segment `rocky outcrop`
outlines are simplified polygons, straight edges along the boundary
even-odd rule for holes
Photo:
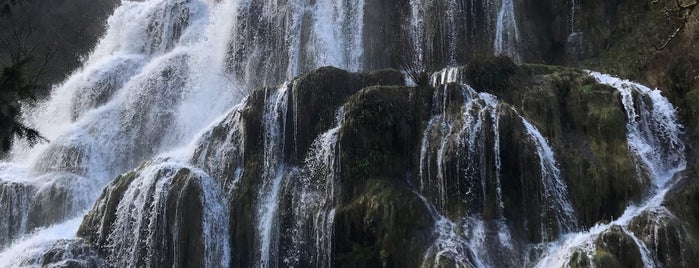
[[[533,260],[529,247],[559,239],[562,233],[577,231],[620,216],[627,206],[642,199],[651,185],[627,144],[626,114],[618,90],[599,84],[585,71],[541,65],[518,65],[505,58],[485,59],[460,68],[460,81],[471,85],[448,83],[437,86],[405,87],[402,73],[388,70],[364,74],[352,73],[329,67],[317,69],[279,87],[256,90],[199,138],[190,160],[194,167],[168,159],[152,160],[130,173],[122,175],[107,187],[91,212],[84,218],[79,234],[109,262],[118,265],[194,265],[219,264],[241,267],[266,264],[276,265],[417,267],[426,263],[506,266]],[[590,264],[632,266],[642,264],[648,251],[665,265],[683,265],[692,261],[670,249],[694,245],[691,212],[680,211],[677,217],[638,216],[630,225],[611,227],[593,239],[596,252],[575,254],[569,264],[584,267]],[[662,245],[638,248],[638,243]],[[448,252],[449,247],[459,248],[458,252]]]
[[[474,63],[464,67],[464,79],[475,87],[498,96],[502,100],[512,104],[526,118],[538,127],[551,144],[560,162],[561,168],[570,192],[573,204],[583,225],[590,226],[600,220],[618,217],[630,202],[638,201],[649,181],[637,173],[635,160],[628,148],[626,134],[626,115],[621,104],[620,94],[613,88],[599,84],[585,72],[573,69],[541,65],[516,65],[507,59],[494,58]],[[512,144],[501,147],[509,150],[516,148]],[[513,163],[516,161],[503,160],[503,163]],[[513,154],[504,152],[504,157]]]
[[[340,154],[341,169],[340,182],[342,191],[336,216],[334,230],[334,262],[335,266],[360,267],[369,267],[374,266],[395,267],[418,266],[422,260],[422,255],[431,236],[431,229],[434,221],[425,204],[413,191],[411,170],[415,170],[421,130],[421,118],[425,118],[424,100],[431,88],[383,87],[367,87],[351,97],[346,107],[346,115],[340,135]]]
[[[180,167],[159,161],[146,163],[135,171],[119,177],[105,189],[93,209],[84,219],[78,234],[95,247],[110,266],[200,266],[216,264],[220,265],[228,262],[227,232],[225,227],[227,216],[211,215],[225,211],[211,211],[212,206],[219,206],[222,196],[216,194],[216,184],[208,177],[184,167]],[[224,243],[211,242],[217,239]],[[218,228],[219,223],[225,225]],[[215,218],[218,222],[211,222]]]
[[[377,71],[363,74],[353,73],[330,67],[324,67],[301,76],[277,89],[269,88],[258,90],[249,95],[243,104],[233,110],[226,119],[203,135],[194,154],[193,162],[223,182],[228,192],[229,203],[238,205],[231,206],[230,228],[232,235],[231,242],[233,246],[232,265],[236,267],[248,267],[259,259],[261,238],[257,237],[258,213],[266,194],[261,190],[265,188],[263,178],[268,175],[266,169],[277,169],[276,165],[285,166],[302,165],[315,139],[334,125],[336,110],[346,102],[348,98],[364,87],[375,85],[404,85],[404,77],[400,72],[393,70]],[[271,114],[267,106],[274,104],[278,90],[288,90],[278,114]],[[279,214],[280,230],[291,228],[293,214],[287,211]],[[280,135],[279,147],[283,150],[271,152],[282,154],[278,156],[271,156],[270,135]],[[285,170],[282,181],[291,181],[298,177],[293,170]],[[294,207],[291,200],[283,198],[279,206],[290,210]],[[271,128],[278,123],[280,133],[271,133]],[[279,242],[283,249],[288,242],[283,236]],[[270,122],[270,116],[278,115],[279,122]],[[280,157],[273,161],[272,157]]]
[[[0,221],[0,248],[2,248],[19,236],[27,231],[26,215],[30,201],[31,188],[25,184],[14,182],[0,182],[0,213],[4,215]]]

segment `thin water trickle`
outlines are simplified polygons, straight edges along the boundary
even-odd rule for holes
[[[516,20],[514,2],[513,0],[501,0],[501,6],[498,13],[494,46],[495,55],[504,55],[509,57],[516,61],[521,61],[518,51],[520,39],[520,35]]]
[[[258,219],[259,245],[260,258],[257,266],[264,267],[276,267],[277,263],[273,258],[278,255],[279,237],[278,210],[280,194],[282,183],[286,176],[286,168],[284,162],[285,149],[286,121],[288,109],[288,97],[292,88],[289,83],[285,83],[266,98],[265,109],[263,117],[264,133],[264,166],[262,178],[263,182],[260,188],[259,197]]]

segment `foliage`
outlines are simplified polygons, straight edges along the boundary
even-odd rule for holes
[[[46,140],[38,131],[26,126],[19,121],[18,117],[21,113],[21,103],[27,101],[36,101],[36,91],[43,89],[43,86],[37,84],[35,79],[27,76],[27,72],[25,67],[32,59],[28,57],[17,61],[11,65],[3,68],[0,78],[0,152],[5,153],[10,149],[12,139],[15,135],[28,140],[32,144]]]
[[[48,63],[55,53],[52,49],[48,50],[38,65],[31,65],[35,60],[34,56],[37,46],[30,45],[29,38],[31,34],[31,25],[25,27],[12,29],[9,38],[0,39],[0,45],[6,52],[9,57],[9,64],[3,66],[0,75],[0,155],[10,150],[12,141],[15,136],[26,139],[32,145],[46,140],[38,131],[21,123],[18,118],[21,114],[21,108],[23,103],[36,101],[38,93],[45,91],[46,87],[38,82],[40,77]]]

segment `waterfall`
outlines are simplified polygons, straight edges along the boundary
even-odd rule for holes
[[[0,249],[9,245],[19,245],[17,240],[39,228],[64,225],[67,234],[77,231],[77,224],[63,225],[65,221],[83,215],[98,198],[100,190],[118,175],[138,167],[144,160],[166,157],[169,163],[198,163],[196,142],[213,123],[217,122],[248,94],[243,88],[254,88],[257,81],[267,81],[271,84],[293,77],[307,70],[325,65],[333,65],[359,71],[363,65],[363,2],[316,1],[312,4],[296,1],[289,6],[273,1],[148,0],[144,1],[123,1],[107,22],[107,30],[81,67],[54,88],[49,98],[23,114],[23,122],[39,131],[52,142],[33,147],[21,140],[16,140],[8,158],[0,166],[0,214],[8,216],[0,220]],[[272,188],[265,191],[266,211],[261,217],[267,222],[264,240],[272,243],[271,231],[273,224],[275,190],[279,189],[281,177],[269,174]],[[249,25],[262,14],[254,10],[265,5],[263,19],[268,19],[268,36],[259,35],[257,25]],[[237,149],[219,153],[239,155],[242,163],[243,136],[233,137],[226,143]],[[206,162],[209,166],[200,166],[220,181],[225,163]],[[219,204],[218,193],[201,198],[213,210]],[[164,195],[167,191],[167,179],[158,179],[155,194]],[[256,72],[262,68],[284,65],[285,70],[280,72]],[[227,182],[218,181],[227,193],[235,184],[234,178]],[[267,57],[267,51],[284,51],[281,58]],[[269,151],[270,165],[276,165],[276,151]],[[201,222],[208,223],[214,214],[206,212]],[[203,188],[213,187],[213,182],[202,180]],[[263,61],[266,59],[280,60],[279,64]],[[210,226],[205,232],[215,232],[215,226]],[[219,256],[223,264],[228,256]],[[15,246],[8,249],[15,253]],[[201,177],[210,177],[202,172]]]
[[[517,51],[519,40],[520,42],[520,35],[515,16],[514,0],[501,0],[501,6],[497,17],[496,32],[494,44],[495,55],[505,55],[516,61],[520,61],[519,55]]]
[[[311,1],[268,1],[254,0],[240,1],[230,0],[230,2],[240,2],[240,8],[236,13],[238,23],[233,34],[233,39],[228,47],[229,55],[227,64],[247,86],[274,86],[281,82],[292,79],[296,76],[313,68],[330,65],[351,70],[360,70],[363,66],[363,50],[362,46],[364,9],[364,1],[333,1],[329,0]]]
[[[506,108],[500,105],[497,97],[487,93],[479,93],[464,83],[461,68],[447,68],[434,74],[431,79],[433,85],[438,86],[433,96],[433,112],[424,131],[419,158],[420,163],[418,184],[421,194],[435,201],[434,216],[436,222],[435,231],[438,237],[426,255],[424,266],[439,266],[439,260],[445,258],[459,266],[491,266],[514,265],[521,256],[511,241],[511,232],[504,214],[505,208],[503,201],[501,169],[501,138],[500,118]],[[541,222],[540,231],[542,239],[555,238],[559,235],[576,229],[577,220],[568,196],[566,184],[558,167],[552,150],[547,141],[532,124],[513,110],[517,120],[521,122],[523,131],[533,144],[535,150],[532,157],[536,157],[539,163],[541,192],[537,198],[543,199],[540,211]],[[453,215],[456,204],[467,205],[467,214],[455,222],[443,215]],[[498,256],[508,256],[511,260],[503,260]],[[433,260],[435,265],[427,265],[427,260]],[[460,102],[460,108],[456,109],[454,102]],[[550,233],[553,228],[558,228],[558,233]],[[471,251],[473,256],[460,255]],[[496,247],[503,254],[494,253]],[[491,209],[495,215],[488,216]],[[467,264],[464,260],[476,262]],[[458,253],[451,252],[459,248]]]
[[[575,230],[577,220],[575,216],[575,212],[568,198],[566,183],[562,178],[561,173],[557,166],[553,151],[544,137],[532,124],[528,122],[525,118],[521,117],[522,122],[526,129],[527,133],[534,143],[536,148],[536,152],[539,158],[542,183],[544,189],[543,194],[546,207],[542,208],[542,213],[545,214],[547,210],[553,209],[560,228],[563,233]],[[549,235],[544,222],[542,222],[542,237],[554,237],[559,234]]]
[[[213,180],[204,173],[195,170],[189,171],[190,167],[164,159],[155,161],[136,173],[128,186],[117,206],[111,232],[107,236],[107,247],[110,251],[109,260],[110,265],[125,267],[137,266],[168,265],[160,258],[152,258],[159,255],[171,260],[183,255],[187,249],[178,247],[178,243],[186,238],[180,236],[189,235],[196,236],[197,231],[187,224],[188,219],[197,215],[181,215],[177,212],[171,212],[169,207],[176,201],[178,206],[186,206],[188,202],[200,202],[203,207],[200,220],[202,225],[201,236],[205,254],[205,267],[217,267],[229,264],[228,225],[228,210],[222,200],[221,191]],[[200,192],[199,200],[192,200],[188,195],[188,191]],[[172,242],[163,241],[166,233],[173,233]],[[183,188],[174,187],[183,184]],[[126,181],[128,176],[121,179]]]
[[[339,158],[340,150],[338,142],[338,138],[344,116],[344,106],[336,112],[335,127],[320,135],[312,144],[299,175],[289,189],[292,193],[292,200],[294,224],[291,228],[292,245],[288,252],[283,254],[290,256],[285,258],[285,265],[290,266],[308,265],[316,267],[331,267],[333,263],[332,254],[332,234],[335,211],[337,201],[335,196],[339,190],[336,185],[339,172]]]
[[[683,170],[687,166],[684,154],[685,148],[681,138],[683,126],[678,121],[676,111],[673,105],[662,95],[660,90],[654,90],[642,85],[596,72],[589,73],[601,83],[616,88],[621,94],[621,100],[628,119],[626,128],[629,147],[641,164],[640,168],[648,173],[656,187],[666,188],[668,182],[676,172]]]
[[[70,241],[76,239],[75,235],[75,231],[78,227],[83,217],[78,217],[50,227],[38,230],[28,235],[20,240],[14,242],[10,248],[0,253],[0,267],[17,267],[40,266],[41,256],[51,249],[65,241]],[[78,260],[81,256],[75,256]]]
[[[406,34],[411,43],[409,53],[419,69],[429,68],[431,64],[452,66],[462,62],[469,57],[464,57],[466,53],[501,55],[507,56],[518,62],[522,60],[519,53],[520,31],[517,25],[515,4],[513,0],[462,1],[450,0],[429,1],[425,0],[413,0],[409,1],[410,9],[410,15],[406,20]],[[487,46],[483,46],[486,41]]]
[[[0,182],[0,211],[5,212],[1,220],[0,218],[0,250],[9,243],[22,234],[26,233],[27,225],[27,213],[29,209],[29,195],[30,191],[27,187],[20,183],[3,181],[5,182]]]
[[[620,217],[606,224],[598,224],[586,231],[567,235],[557,242],[549,245],[543,257],[538,260],[537,267],[566,266],[575,252],[583,251],[591,259],[596,247],[595,241],[604,233],[611,232],[616,228],[621,228],[622,232],[633,240],[639,251],[642,261],[646,267],[656,267],[656,256],[651,255],[643,241],[627,228],[631,221],[645,212],[666,211],[662,205],[666,195],[675,183],[671,180],[675,174],[685,168],[684,145],[681,141],[682,126],[677,119],[676,111],[670,102],[663,96],[659,90],[652,90],[640,84],[596,72],[587,72],[600,83],[613,87],[620,93],[623,106],[628,118],[626,127],[628,146],[637,159],[639,173],[650,177],[652,183],[651,192],[640,205],[630,205]]]
[[[277,256],[279,243],[278,207],[280,202],[280,191],[282,182],[286,175],[284,164],[285,147],[285,134],[289,92],[290,85],[285,83],[266,99],[264,115],[264,166],[262,178],[263,182],[260,192],[260,202],[258,210],[258,229],[260,242],[260,258],[257,265],[263,267],[277,267],[277,262],[271,258]]]
[[[325,64],[360,72],[368,65],[364,47],[370,25],[365,25],[365,1],[305,0],[123,0],[107,22],[107,30],[78,70],[52,89],[50,97],[24,110],[21,120],[47,137],[50,142],[33,146],[17,138],[9,155],[0,164],[0,267],[59,265],[75,267],[193,266],[200,267],[228,267],[242,264],[257,267],[332,267],[345,256],[335,256],[339,221],[351,228],[367,228],[356,233],[374,235],[374,226],[351,226],[364,205],[345,204],[365,189],[358,178],[356,189],[344,191],[350,178],[341,178],[344,124],[356,119],[373,120],[378,111],[357,109],[346,116],[343,103],[355,104],[351,96],[363,87],[386,84],[383,71],[366,75],[337,73],[325,68],[317,73],[342,82],[329,81],[328,92],[305,91],[311,98],[298,92],[325,87],[296,77]],[[673,176],[686,167],[681,125],[674,107],[658,90],[596,72],[588,72],[596,81],[617,90],[627,119],[626,138],[642,184],[648,186],[640,203],[630,205],[619,218],[580,231],[565,179],[565,171],[559,166],[557,141],[543,135],[539,123],[497,97],[467,84],[463,67],[440,70],[430,77],[431,103],[413,105],[407,123],[385,118],[384,126],[402,126],[400,139],[421,138],[418,144],[397,142],[410,170],[361,179],[382,181],[381,187],[405,187],[421,199],[435,225],[416,231],[414,248],[424,249],[421,267],[500,267],[535,265],[539,267],[566,266],[575,254],[594,255],[600,239],[607,235],[627,238],[637,249],[644,266],[659,265],[656,247],[632,228],[630,223],[645,213],[671,219],[673,215],[661,205],[674,183]],[[459,63],[475,54],[505,55],[521,62],[524,55],[515,1],[410,0],[398,18],[409,21],[404,33],[392,33],[393,28],[382,29],[383,38],[407,35],[418,70]],[[422,89],[395,87],[408,101],[422,102]],[[571,37],[578,33],[579,0],[571,0]],[[347,251],[371,251],[375,237],[360,238],[369,242]],[[359,252],[362,257],[383,259],[386,252]],[[392,104],[393,97],[380,94],[375,105]],[[325,113],[312,120],[305,120],[309,113]]]
[[[224,188],[229,193],[235,189],[244,171],[243,167],[245,151],[245,130],[242,113],[242,109],[248,105],[249,98],[245,98],[241,103],[235,106],[221,119],[211,126],[207,127],[207,131],[201,134],[190,148],[194,148],[191,162],[197,166],[203,169],[212,176],[223,182]],[[227,174],[236,174],[231,178],[227,177]]]

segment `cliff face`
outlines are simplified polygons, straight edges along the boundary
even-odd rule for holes
[[[156,161],[119,178],[108,186],[81,227],[80,235],[97,248],[103,258],[125,264],[148,263],[151,250],[166,260],[195,264],[215,263],[243,267],[265,263],[275,265],[308,265],[414,267],[425,265],[514,265],[518,263],[535,263],[542,255],[531,255],[526,248],[559,239],[561,234],[579,231],[622,216],[627,206],[645,200],[653,179],[628,144],[628,117],[622,94],[617,89],[599,83],[591,74],[579,70],[539,65],[516,65],[507,59],[495,58],[433,75],[435,86],[405,86],[401,73],[389,70],[362,74],[327,68],[317,69],[277,88],[256,91],[201,137],[191,161],[197,172],[188,167],[164,167]],[[634,217],[631,224],[617,223],[592,240],[598,251],[575,253],[570,265],[604,264],[627,265],[643,263],[646,250],[654,261],[666,265],[690,265],[696,244],[691,202],[691,188],[668,194],[668,212],[661,217],[650,211]],[[137,232],[124,234],[121,219],[133,212],[130,204],[163,211],[137,214],[145,216]],[[205,198],[223,197],[219,218],[207,218]],[[124,248],[145,254],[123,263]],[[218,223],[218,238],[205,226],[211,219]],[[209,244],[217,249],[215,254],[193,250]],[[655,246],[655,242],[683,249],[682,253]],[[145,204],[133,195],[145,190]],[[162,241],[168,245],[156,246],[146,241]]]
[[[214,49],[196,42],[209,11],[198,1],[156,1],[143,13],[126,5],[119,15],[143,14],[149,26],[132,33],[127,53],[107,42],[108,53],[124,53],[125,58],[102,74],[99,68],[87,68],[70,103],[67,125],[88,125],[62,144],[48,146],[33,171],[52,176],[56,183],[32,185],[19,178],[0,182],[0,209],[9,216],[0,220],[0,248],[31,230],[71,218],[93,203],[78,197],[97,185],[86,178],[115,174],[146,162],[110,181],[81,223],[77,239],[61,240],[17,262],[18,266],[36,263],[86,267],[103,266],[309,267],[330,266],[363,267],[559,267],[699,266],[698,190],[699,180],[699,84],[697,80],[697,13],[688,14],[686,27],[662,50],[656,50],[676,28],[662,11],[675,5],[675,1],[494,1],[368,1],[363,5],[317,0],[312,8],[327,8],[333,12],[268,1],[225,2],[221,10],[237,12],[235,32]],[[320,65],[339,63],[351,70],[409,67],[406,62],[432,73],[422,81],[406,81],[404,72],[393,69],[357,73]],[[207,125],[227,105],[227,89],[246,84],[244,100]],[[196,136],[185,152],[165,150],[184,144],[186,135]],[[583,69],[607,71],[642,83],[635,83]],[[217,114],[190,115],[193,107]],[[218,73],[232,74],[241,81],[228,81]],[[111,36],[123,34],[117,26]],[[209,68],[215,58],[221,66]],[[285,33],[299,34],[287,40]],[[335,29],[322,28],[339,22]]]

